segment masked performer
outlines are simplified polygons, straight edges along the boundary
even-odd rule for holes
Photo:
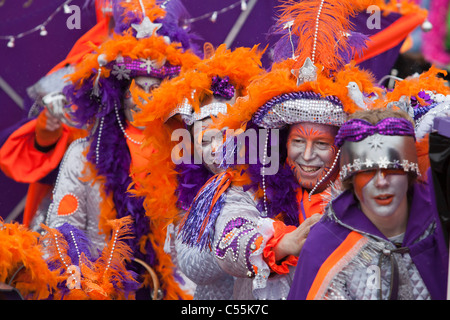
[[[433,194],[425,183],[417,183],[416,178],[420,175],[415,146],[413,120],[402,111],[381,109],[355,113],[348,122],[341,127],[336,138],[337,145],[341,146],[340,175],[347,190],[329,204],[324,217],[311,231],[299,257],[299,263],[289,297],[293,299],[431,299],[445,299],[447,279],[448,253],[437,214]]]
[[[154,152],[153,147],[142,148],[142,129],[133,125],[133,117],[139,110],[136,106],[136,97],[132,97],[131,90],[143,91],[148,94],[164,80],[178,75],[181,68],[200,60],[189,50],[191,38],[185,29],[178,27],[178,20],[184,9],[178,1],[171,1],[164,9],[156,5],[154,1],[122,1],[113,7],[116,23],[114,36],[94,49],[94,53],[87,55],[70,76],[71,84],[64,91],[70,102],[76,106],[76,110],[72,115],[74,120],[90,129],[88,138],[73,142],[64,156],[53,193],[53,202],[48,211],[47,225],[52,228],[60,227],[66,223],[85,232],[94,246],[94,255],[105,246],[105,239],[110,239],[112,230],[108,220],[131,216],[133,221],[132,230],[134,237],[126,240],[131,248],[134,262],[144,262],[143,266],[135,263],[129,267],[141,276],[140,280],[147,289],[152,284],[152,272],[147,272],[147,266],[155,270],[160,288],[158,298],[172,299],[189,298],[176,281],[172,261],[163,249],[165,234],[160,225],[145,215],[142,198],[136,197],[128,190],[135,170],[145,163],[145,154]]]

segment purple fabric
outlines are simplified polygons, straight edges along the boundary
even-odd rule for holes
[[[365,120],[359,119],[353,119],[348,121],[340,127],[335,139],[335,146],[341,147],[345,141],[357,142],[377,133],[383,135],[388,135],[415,136],[413,125],[408,120],[401,118],[385,118],[374,125]]]
[[[68,243],[69,246],[67,252],[71,260],[72,264],[79,266],[79,258],[78,254],[84,253],[87,259],[93,261],[90,250],[92,244],[90,240],[83,231],[65,222],[62,226],[56,228],[64,237]]]
[[[144,59],[133,59],[129,57],[124,57],[122,61],[115,61],[108,64],[106,67],[112,69],[112,74],[118,78],[124,77],[127,78],[134,78],[140,76],[145,76],[152,77],[160,79],[170,78],[178,75],[181,69],[181,66],[174,66],[167,62],[163,66],[159,68],[154,67],[150,62],[148,62]]]
[[[448,251],[444,241],[442,230],[435,206],[434,200],[431,196],[432,189],[429,189],[428,185],[415,183],[408,194],[411,201],[409,218],[402,246],[409,247],[411,257],[434,300],[446,299],[447,274],[448,266]],[[322,264],[342,242],[352,230],[331,219],[325,217],[312,227],[301,253],[288,299],[305,299],[317,273]],[[332,207],[338,220],[360,233],[375,235],[383,239],[387,239],[360,210],[358,203],[351,191],[346,191],[332,202]],[[419,241],[419,239],[432,222],[436,223],[436,231],[431,235]]]

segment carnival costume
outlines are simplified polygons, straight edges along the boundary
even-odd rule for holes
[[[142,148],[142,131],[125,120],[122,104],[126,90],[130,85],[130,90],[137,88],[134,77],[145,76],[163,80],[177,75],[183,67],[193,64],[200,59],[189,48],[193,39],[186,30],[178,26],[178,18],[185,13],[183,5],[176,1],[171,1],[163,8],[156,5],[154,1],[124,1],[113,4],[115,23],[115,34],[83,59],[69,78],[72,84],[63,90],[70,102],[76,106],[76,110],[71,114],[73,121],[88,128],[90,135],[71,144],[63,159],[53,193],[53,200],[46,220],[49,227],[58,228],[68,224],[84,232],[93,245],[93,255],[104,248],[106,241],[114,235],[110,220],[131,217],[132,221],[131,231],[133,236],[125,240],[131,249],[133,261],[142,261],[144,265],[132,263],[126,265],[143,279],[144,287],[151,287],[153,273],[148,271],[145,265],[155,270],[160,289],[154,287],[153,298],[176,299],[186,299],[190,297],[180,288],[170,256],[163,251],[165,234],[159,221],[153,221],[145,214],[143,199],[132,195],[131,185],[135,169],[145,164],[145,154],[156,151],[151,147]]]
[[[291,125],[303,122],[322,124],[338,127],[346,121],[348,116],[356,110],[370,108],[374,99],[382,95],[383,91],[375,85],[374,80],[370,73],[359,69],[352,60],[356,53],[361,54],[366,45],[367,37],[351,30],[352,26],[349,18],[367,7],[371,2],[361,3],[361,7],[345,2],[336,7],[325,1],[303,1],[299,4],[292,1],[286,1],[277,23],[276,33],[284,35],[274,47],[274,57],[276,61],[269,72],[255,79],[249,87],[249,98],[241,101],[227,116],[219,116],[219,124],[233,129],[263,128],[269,130],[278,129],[280,138],[279,145],[266,140],[267,153],[276,146],[280,151],[280,170],[274,175],[263,175],[264,167],[261,163],[249,167],[253,181],[251,188],[257,189],[260,200],[259,208],[270,217],[274,217],[283,211],[285,224],[297,226],[312,214],[322,212],[330,188],[320,194],[315,191],[320,187],[329,186],[337,175],[336,166],[329,168],[328,173],[314,186],[307,190],[301,187],[295,178],[290,167],[285,163],[287,154],[286,147],[287,131]],[[337,164],[338,153],[333,164]]]
[[[74,65],[81,61],[83,56],[91,51],[91,47],[86,42],[90,42],[98,45],[108,37],[108,26],[111,16],[101,13],[102,7],[97,0],[96,4],[97,18],[97,24],[77,40],[65,59],[52,68],[48,73],[33,85],[27,89],[27,94],[34,102],[28,111],[27,118],[12,127],[5,141],[0,142],[0,168],[6,175],[15,181],[29,184],[22,222],[25,226],[37,231],[41,231],[40,226],[51,202],[51,194],[56,178],[58,167],[69,145],[75,140],[87,136],[86,129],[74,127],[68,115],[67,102],[61,90],[68,84],[63,77],[73,72]],[[52,116],[59,119],[62,123],[58,130],[51,131],[46,128],[47,112]]]
[[[408,221],[405,232],[402,237],[387,238],[368,218],[362,211],[358,201],[351,190],[346,190],[329,204],[323,219],[317,223],[311,231],[299,257],[299,262],[289,299],[407,299],[445,299],[446,291],[448,263],[448,250],[444,240],[442,229],[436,209],[433,189],[425,183],[415,182],[408,189]],[[341,146],[341,178],[344,182],[354,175],[368,170],[387,169],[400,170],[415,178],[420,174],[415,144],[414,128],[412,122],[401,117],[384,117],[375,124],[355,117],[342,126],[336,138],[336,143]],[[373,273],[374,268],[379,271]]]
[[[181,269],[196,285],[194,299],[233,299],[234,280],[233,275],[222,269],[215,256],[213,247],[216,237],[214,226],[217,216],[223,214],[221,210],[229,200],[228,193],[231,184],[238,183],[242,178],[238,170],[231,172],[231,168],[223,163],[217,175],[208,169],[204,161],[194,162],[194,154],[191,148],[200,141],[184,142],[186,148],[180,161],[176,142],[170,140],[177,127],[190,129],[198,123],[233,108],[232,98],[244,95],[251,78],[262,72],[261,61],[262,51],[256,46],[252,48],[239,47],[231,51],[222,45],[215,49],[208,43],[205,46],[205,56],[202,61],[176,78],[163,84],[153,92],[152,98],[146,105],[137,122],[146,125],[145,133],[147,141],[159,151],[151,155],[148,170],[156,174],[139,183],[144,186],[138,190],[139,195],[144,190],[146,198],[145,204],[148,213],[155,219],[164,219],[170,228],[176,229],[169,236],[167,243],[168,248],[175,252],[177,263]],[[223,188],[220,193],[215,187],[220,184]],[[245,205],[239,201],[239,206]]]

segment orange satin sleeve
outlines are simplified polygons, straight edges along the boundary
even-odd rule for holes
[[[22,223],[27,227],[29,227],[32,220],[40,204],[45,197],[50,194],[53,188],[53,185],[44,184],[42,183],[36,182],[30,184],[28,188],[26,202],[25,204]]]
[[[271,270],[278,274],[285,274],[289,273],[289,266],[296,266],[299,258],[291,255],[288,256],[280,262],[275,261],[275,253],[273,250],[276,245],[280,242],[284,235],[295,230],[297,228],[294,226],[286,226],[283,222],[279,221],[274,221],[273,225],[274,229],[274,236],[268,240],[264,249],[263,250],[263,255],[265,262],[270,266]]]
[[[30,121],[12,133],[0,149],[0,168],[7,176],[18,182],[27,183],[37,182],[48,174],[57,167],[62,159],[68,145],[71,141],[70,135],[70,130],[67,126],[63,124],[63,129],[61,135],[54,148],[47,152],[41,152],[35,148],[35,139],[37,119]]]

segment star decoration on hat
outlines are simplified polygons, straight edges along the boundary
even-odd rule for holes
[[[370,159],[367,158],[364,164],[367,168],[371,168],[373,166],[374,162]]]
[[[297,85],[299,85],[305,82],[315,81],[317,78],[317,68],[312,62],[310,58],[308,56],[305,61],[303,65],[300,69],[292,69],[291,72],[297,79]]]
[[[383,142],[380,136],[374,136],[376,135],[369,137],[368,144],[370,145],[371,149],[375,149],[376,151],[379,147],[381,150],[383,143]]]
[[[136,30],[137,31],[136,38],[140,39],[152,36],[154,32],[158,30],[162,27],[161,23],[152,23],[148,16],[145,16],[143,20],[140,24],[131,24],[132,28]]]
[[[161,68],[164,64],[166,60],[167,59],[163,59],[163,61],[159,62],[156,60],[146,59],[142,59],[141,57],[142,64],[139,65],[140,68],[146,68],[147,73],[150,73],[153,68],[157,69]]]
[[[390,161],[386,158],[388,157],[380,157],[378,161],[377,160],[378,167],[384,169],[382,168],[386,169],[390,163]]]
[[[127,70],[124,64],[120,66],[114,65],[113,70],[111,73],[116,76],[116,77],[118,80],[127,79],[129,80],[130,78],[129,74],[131,73],[131,70]]]

